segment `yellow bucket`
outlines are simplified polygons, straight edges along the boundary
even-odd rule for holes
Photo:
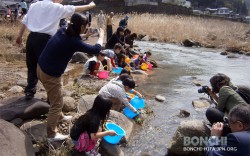
[[[148,65],[146,63],[142,63],[141,66],[142,71],[143,70],[147,70],[148,69]]]

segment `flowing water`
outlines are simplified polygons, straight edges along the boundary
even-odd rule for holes
[[[151,49],[152,53],[152,59],[156,59],[160,68],[155,69],[146,81],[140,84],[140,90],[143,90],[148,95],[155,95],[159,94],[165,97],[166,101],[163,103],[158,102],[153,99],[148,100],[148,104],[155,113],[147,119],[144,126],[138,129],[129,142],[128,146],[123,149],[125,154],[131,156],[149,155],[156,156],[162,156],[167,154],[167,148],[180,122],[185,120],[196,119],[205,120],[204,110],[193,110],[192,101],[201,97],[208,97],[197,92],[200,87],[195,86],[193,82],[195,80],[199,80],[203,82],[203,85],[209,85],[209,80],[215,73],[223,73],[229,76],[235,85],[244,84],[250,85],[249,77],[250,75],[250,65],[249,67],[250,57],[243,55],[236,55],[239,57],[237,58],[230,59],[225,56],[220,55],[220,50],[200,48],[188,48],[170,44],[147,42],[137,42],[136,44],[144,51],[147,49]],[[180,118],[176,116],[179,114],[180,109],[184,109],[191,113],[190,117],[186,118]]]

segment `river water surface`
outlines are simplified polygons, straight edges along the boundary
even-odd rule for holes
[[[208,49],[202,48],[188,48],[176,45],[163,43],[145,42],[135,42],[144,51],[147,49],[151,49],[152,53],[152,59],[157,60],[159,68],[153,70],[153,72],[145,82],[140,83],[140,90],[141,90],[148,95],[155,95],[159,94],[165,97],[166,101],[163,103],[158,102],[153,99],[147,101],[149,106],[153,111],[155,113],[149,117],[141,128],[134,133],[127,147],[123,149],[125,154],[131,156],[149,155],[156,156],[162,156],[167,154],[167,148],[180,122],[185,120],[196,119],[205,119],[204,110],[195,110],[192,105],[192,101],[201,97],[208,97],[197,92],[200,87],[195,86],[193,82],[194,80],[198,80],[202,81],[204,85],[209,85],[209,80],[215,73],[223,73],[229,76],[234,84],[239,85],[246,84],[250,86],[249,76],[250,78],[250,57],[243,55],[236,55],[239,57],[237,58],[230,59],[225,56],[220,55],[221,50]],[[180,109],[184,109],[191,113],[190,117],[186,118],[180,118],[176,116],[179,114]]]

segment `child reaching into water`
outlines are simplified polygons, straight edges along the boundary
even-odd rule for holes
[[[141,64],[145,62],[143,59],[143,55],[141,54],[137,57],[139,58],[134,59],[134,69],[136,70],[140,69]]]
[[[103,127],[104,122],[106,121],[109,115],[110,110],[112,106],[112,104],[111,100],[100,95],[98,95],[94,101],[94,103],[91,109],[89,110],[83,115],[78,118],[75,123],[71,129],[70,133],[70,137],[71,137],[75,146],[75,149],[79,152],[85,152],[87,156],[98,155],[98,154],[95,150],[95,146],[99,138],[103,138],[103,137],[108,135],[112,136],[116,135],[115,131],[111,130],[102,132],[100,127]]]

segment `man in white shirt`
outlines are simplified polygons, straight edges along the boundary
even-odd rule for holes
[[[104,26],[106,22],[105,23],[106,20],[105,15],[104,15],[102,10],[100,10],[100,12],[97,17],[97,24],[98,30],[100,28],[104,28]]]
[[[74,12],[79,12],[91,9],[96,6],[94,2],[92,2],[87,5],[78,6],[68,5],[64,5],[60,4],[63,0],[44,0],[35,3],[31,5],[27,13],[24,17],[22,21],[22,25],[19,32],[19,35],[16,40],[16,43],[20,45],[22,44],[22,37],[27,27],[30,33],[27,39],[26,46],[26,62],[28,70],[28,84],[25,89],[25,96],[27,101],[33,98],[36,91],[36,87],[38,80],[36,72],[37,65],[38,59],[43,50],[51,36],[55,34],[58,28],[60,19],[68,17],[74,14]],[[65,140],[68,136],[58,133],[57,132],[55,136],[47,136],[52,140]],[[70,120],[73,116],[65,116],[60,120]]]

